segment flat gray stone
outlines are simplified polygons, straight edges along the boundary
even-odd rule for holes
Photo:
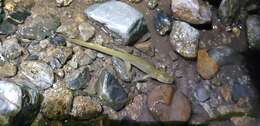
[[[123,2],[117,1],[110,1],[100,4],[95,4],[89,7],[85,10],[86,15],[91,19],[92,19],[102,24],[108,29],[113,32],[112,36],[118,39],[122,39],[122,41],[127,42],[124,44],[129,44],[129,42],[132,42],[138,39],[142,34],[143,36],[142,32],[144,33],[145,29],[144,24],[144,18],[143,14],[139,12],[139,11],[127,4]]]

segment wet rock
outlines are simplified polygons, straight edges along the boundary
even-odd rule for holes
[[[157,0],[148,0],[147,6],[149,9],[153,9],[157,6],[159,1]]]
[[[91,19],[92,19],[102,24],[108,29],[113,32],[112,35],[116,38],[121,39],[126,43],[124,44],[129,44],[134,41],[135,41],[141,37],[144,33],[145,28],[144,23],[144,18],[143,14],[139,12],[139,11],[125,3],[118,1],[110,1],[100,4],[96,4],[89,7],[85,10],[86,15]],[[124,10],[124,13],[118,13]]]
[[[151,92],[148,97],[148,105],[151,107],[157,103],[155,102],[158,102],[168,105],[172,102],[172,99],[175,92],[175,90],[171,85],[167,85],[163,84],[165,85],[161,85],[154,88]]]
[[[30,17],[30,20],[26,21],[24,25],[20,27],[19,26],[18,33],[19,35],[26,39],[32,39],[41,40],[46,38],[50,36],[54,32],[55,32],[58,27],[60,26],[60,22],[58,18],[53,15],[49,15],[45,14],[47,15],[38,15],[34,17]]]
[[[31,126],[48,126],[49,124],[48,120],[44,118],[42,114],[40,112],[36,117],[34,121],[32,122]]]
[[[202,0],[172,0],[172,4],[171,6],[174,17],[178,18],[184,21],[194,24],[203,24],[211,21],[211,16],[212,14],[210,5],[206,2]]]
[[[13,118],[14,117],[19,113],[22,107],[22,92],[21,88],[14,83],[7,81],[0,81],[0,93],[1,91],[0,98],[0,105],[1,103],[0,112],[0,125],[6,125],[10,123]]]
[[[74,71],[73,71],[70,73],[66,74],[65,78],[66,84],[67,82],[67,87],[72,90],[76,90],[82,88],[86,86],[90,79],[90,75],[89,71],[87,67],[82,67],[78,69]]]
[[[128,101],[128,97],[127,94],[121,86],[118,81],[113,74],[108,71],[109,70],[104,69],[101,73],[97,82],[97,93],[99,97],[103,103],[117,111],[123,108],[127,102]]]
[[[27,48],[28,51],[30,56],[29,55],[29,59],[33,60],[37,60],[44,55],[45,55],[45,48],[42,48],[39,42],[37,41],[32,41],[28,47]]]
[[[41,106],[41,111],[44,116],[48,118],[57,119],[62,119],[66,118],[67,115],[69,115],[71,109],[73,98],[72,92],[64,85],[67,85],[63,82],[61,81],[54,84],[53,88],[51,88],[45,91],[43,95],[44,95],[44,98]]]
[[[121,79],[125,81],[129,81],[128,82],[132,80],[132,75],[131,71],[127,71],[126,65],[124,61],[118,58],[113,57],[112,60],[112,62],[116,72],[117,72],[117,74],[120,78]]]
[[[170,35],[170,41],[172,45],[176,52],[177,52],[181,55],[187,58],[195,58],[197,55],[198,47],[199,31],[194,28],[188,24],[184,22],[176,21],[173,24],[172,31]]]
[[[50,38],[50,42],[54,45],[59,46],[65,46],[66,45],[66,41],[65,37],[64,37],[60,34],[56,34]]]
[[[94,36],[95,32],[95,28],[90,24],[86,22],[79,24],[78,28],[79,30],[80,35],[82,39],[82,40],[87,41]]]
[[[56,0],[57,6],[60,7],[69,6],[72,2],[74,0]]]
[[[56,30],[56,32],[64,34],[66,37],[71,38],[76,38],[76,36],[77,36],[79,32],[78,29],[78,25],[75,21],[69,20],[67,21],[62,22],[61,26],[57,28],[59,29]]]
[[[153,56],[155,55],[155,49],[151,41],[145,41],[147,42],[138,43],[133,46],[138,49],[140,51],[152,57]]]
[[[4,63],[5,64],[0,64],[0,78],[3,78],[15,76],[17,72],[17,69],[16,65],[12,64]]]
[[[78,119],[89,119],[93,118],[97,116],[101,113],[102,109],[101,105],[98,103],[92,100],[90,97],[86,96],[78,96],[74,98],[71,113],[72,116]]]
[[[2,42],[2,44],[0,46],[0,56],[1,54],[4,58],[5,59],[9,60],[13,60],[20,56],[22,52],[22,48],[18,42],[19,41],[15,38],[11,38],[9,39],[8,39]]]
[[[61,68],[71,56],[72,54],[72,50],[71,48],[59,46],[60,47],[54,47],[48,48],[45,54],[40,57],[40,59],[43,59],[43,61],[47,62],[52,68],[53,69]]]
[[[12,23],[15,24],[20,24],[24,23],[25,19],[29,16],[31,15],[30,11],[24,8],[18,7],[16,7],[14,11],[13,9],[10,13],[9,11],[7,15],[7,20]]]
[[[186,122],[189,118],[191,114],[191,106],[189,101],[180,91],[174,92],[169,92],[170,90],[168,85],[168,89],[166,86],[164,90],[158,90],[161,88],[155,88],[156,90],[157,91],[153,90],[152,92],[159,92],[159,96],[158,94],[157,97],[153,98],[154,97],[148,96],[148,105],[149,109],[153,114],[154,116],[162,121],[181,122]],[[171,97],[168,96],[171,95],[175,95]],[[149,94],[151,95],[153,93]]]
[[[260,16],[254,15],[248,17],[246,22],[247,26],[247,33],[249,46],[250,48],[254,48],[259,50],[260,48]]]
[[[218,65],[223,66],[223,65],[240,64],[242,60],[242,56],[241,55],[240,56],[238,52],[231,48],[227,46],[218,46],[218,47],[210,49],[209,51],[208,49],[208,55],[218,63]]]
[[[17,26],[16,25],[9,22],[5,20],[0,24],[0,34],[3,35],[8,35],[12,34],[17,30]]]
[[[198,87],[195,92],[195,94],[194,94],[198,101],[203,102],[204,102],[210,99],[210,95],[208,91],[203,87]]]
[[[218,14],[220,19],[226,24],[231,24],[236,16],[237,16],[240,10],[240,2],[239,2],[235,0],[222,0],[218,10]]]
[[[209,55],[207,51],[208,50],[203,49],[198,51],[197,68],[198,73],[205,79],[210,79],[218,72],[219,68],[219,66],[215,60],[211,57]]]
[[[42,90],[46,89],[53,85],[54,81],[54,76],[53,71],[50,66],[43,62],[37,61],[23,61],[20,66],[21,74],[26,77],[33,83],[37,86]]]
[[[33,85],[31,84],[22,84],[20,83],[22,89],[23,97],[22,107],[21,111],[17,114],[15,118],[16,118],[14,122],[13,121],[13,125],[17,125],[26,126],[31,124],[37,115],[39,111],[41,102],[41,98],[40,94],[36,88],[30,87],[26,85]]]
[[[156,16],[154,18],[154,22],[156,31],[161,35],[164,35],[170,32],[172,27],[172,18],[164,12],[162,10],[158,10]]]
[[[82,49],[78,48],[77,49],[76,48],[74,52],[76,53],[72,56],[72,58],[68,63],[71,67],[75,68],[75,69],[79,67],[91,64],[95,59],[96,59],[97,55],[94,51],[87,49],[84,51]]]
[[[147,105],[146,100],[147,102],[147,96],[142,94],[135,96],[133,99],[132,103],[125,107],[125,109],[124,109],[120,112],[120,116],[124,116],[126,118],[130,120],[133,120],[139,122],[154,122],[152,123],[156,122],[156,121],[149,111]]]

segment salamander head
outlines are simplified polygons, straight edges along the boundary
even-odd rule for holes
[[[159,70],[156,74],[156,79],[161,82],[164,83],[169,83],[170,84],[174,82],[175,78],[172,76],[171,76],[166,72],[162,70]]]

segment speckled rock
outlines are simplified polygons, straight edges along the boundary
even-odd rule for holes
[[[97,116],[101,113],[102,109],[101,105],[87,96],[76,96],[73,101],[73,105],[72,107],[71,114],[74,118],[79,119],[89,119],[93,118]]]
[[[194,28],[188,24],[184,22],[176,21],[173,24],[172,31],[170,35],[170,41],[172,45],[176,52],[177,52],[181,55],[187,58],[196,58],[197,56],[198,47],[199,31]]]
[[[170,32],[172,28],[172,17],[171,17],[166,13],[161,10],[158,10],[157,13],[154,18],[154,23],[156,31],[161,35],[164,35]]]
[[[56,31],[57,32],[63,34],[67,37],[72,38],[76,38],[76,35],[77,37],[79,33],[78,29],[78,25],[75,21],[69,20],[62,22],[61,27],[60,25]]]
[[[60,34],[56,34],[51,37],[50,38],[50,43],[57,46],[65,46],[66,45],[66,41],[65,37]]]
[[[148,0],[147,5],[147,6],[149,9],[153,9],[157,7],[158,6],[158,2],[160,1],[156,0]]]
[[[108,106],[114,109],[115,110],[119,110],[123,108],[127,102],[128,101],[128,97],[127,94],[121,86],[120,84],[113,74],[109,72],[109,70],[104,69],[101,73],[97,82],[97,93],[102,102]]]
[[[65,116],[68,116],[70,112],[73,100],[73,96],[71,91],[64,85],[67,85],[63,82],[61,81],[54,84],[53,88],[51,88],[45,91],[43,95],[44,95],[44,98],[41,107],[42,105],[41,110],[42,114],[48,118],[57,119],[63,119],[67,117]]]
[[[82,88],[84,88],[88,83],[90,79],[90,74],[88,68],[89,67],[82,67],[78,69],[74,71],[73,71],[70,73],[66,74],[65,79],[66,83],[68,88],[72,90],[76,90]]]
[[[194,24],[203,24],[211,21],[211,16],[212,14],[210,5],[206,2],[202,0],[172,0],[171,8],[172,8],[173,15],[181,20]]]
[[[6,39],[5,42],[4,40],[0,46],[0,55],[6,60],[11,60],[15,59],[20,56],[22,52],[22,48],[18,42],[19,41],[15,38],[9,38],[11,39]]]
[[[1,64],[0,62],[0,78],[10,77],[15,76],[17,72],[17,68],[16,65],[12,64],[6,64],[8,63]]]
[[[50,66],[43,62],[37,61],[23,61],[20,66],[21,74],[27,78],[38,87],[42,90],[46,89],[53,85],[54,81],[54,76],[53,71]]]
[[[0,81],[0,93],[1,91],[0,98],[0,105],[1,103],[0,112],[0,125],[5,125],[10,123],[14,116],[16,116],[20,111],[22,107],[22,92],[21,88],[14,83],[7,81]]]
[[[115,38],[122,39],[125,43],[123,44],[128,44],[131,42],[135,41],[140,38],[143,34],[145,29],[144,24],[144,18],[143,14],[139,12],[139,11],[125,3],[120,1],[110,1],[100,4],[96,4],[92,5],[85,10],[86,15],[91,19],[92,19],[102,24],[108,29],[113,32],[112,34]],[[124,13],[121,13],[122,10],[124,10]]]
[[[250,48],[254,48],[260,50],[260,16],[254,15],[248,17],[246,22],[247,26],[247,33],[249,46]]]
[[[24,38],[27,39],[33,39],[40,40],[44,39],[48,37],[54,32],[55,32],[58,27],[60,26],[60,22],[58,18],[53,15],[49,15],[45,14],[47,15],[38,15],[34,17],[30,17],[30,19],[28,21],[26,20],[25,24],[22,26],[18,28],[18,34]]]
[[[82,40],[87,41],[94,36],[95,32],[95,28],[90,24],[86,22],[79,24],[78,28],[79,30],[80,35],[82,39]]]
[[[117,74],[120,78],[121,79],[125,81],[129,81],[128,82],[132,80],[132,73],[131,71],[127,71],[126,65],[124,61],[118,58],[113,57],[112,60],[112,62],[116,72],[117,72]]]
[[[215,60],[211,57],[209,55],[207,51],[208,50],[203,49],[201,51],[200,49],[198,53],[197,66],[197,70],[200,75],[205,79],[210,79],[218,72],[219,68],[219,66],[216,60]]]

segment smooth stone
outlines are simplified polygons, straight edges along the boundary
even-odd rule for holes
[[[8,63],[1,64],[0,62],[0,78],[4,78],[11,77],[15,76],[17,72],[17,68],[16,65],[12,64],[6,64]]]
[[[57,46],[65,46],[66,45],[66,41],[65,37],[64,37],[60,34],[56,34],[50,38],[50,43]]]
[[[181,55],[187,58],[196,58],[197,56],[198,47],[199,35],[200,35],[199,31],[188,24],[184,22],[176,21],[173,23],[172,30],[172,31],[170,35],[170,41],[175,51],[179,53]]]
[[[0,80],[0,93],[1,91],[0,98],[0,105],[1,103],[0,110],[0,125],[6,125],[11,123],[13,118],[14,117],[19,113],[22,108],[22,91],[20,87],[14,83],[13,82],[5,81]]]
[[[90,24],[86,22],[79,24],[78,28],[79,30],[80,35],[83,41],[87,41],[94,36],[95,32],[95,28]]]
[[[211,21],[211,18],[212,14],[210,5],[206,2],[202,0],[172,0],[171,8],[173,13],[174,17],[178,18],[181,20],[194,24],[202,24],[207,23]]]
[[[120,84],[113,74],[109,72],[109,70],[104,69],[101,73],[98,80],[96,86],[97,84],[97,92],[98,96],[104,104],[112,108],[117,111],[118,111],[123,108],[126,104],[128,100],[128,98],[127,94],[121,86]]]
[[[219,68],[219,66],[215,60],[209,56],[208,51],[205,49],[203,49],[198,51],[197,68],[198,73],[205,79],[210,79],[218,72]]]
[[[73,100],[73,95],[70,89],[67,88],[65,83],[61,81],[60,81],[56,83],[55,83],[53,87],[47,90],[43,93],[44,98],[41,107],[41,111],[44,116],[48,118],[55,119],[63,119],[67,117],[70,113],[71,108]]]
[[[172,23],[173,21],[171,17],[167,14],[161,10],[158,10],[154,18],[154,22],[155,28],[158,33],[163,36],[164,35],[170,32],[172,28]]]
[[[30,20],[26,21],[22,26],[18,28],[18,34],[24,38],[27,39],[31,39],[42,40],[48,37],[53,34],[60,25],[60,21],[59,18],[55,17],[54,15],[50,15],[46,14],[47,15],[38,15],[34,17],[30,17]]]
[[[0,25],[0,34],[3,35],[9,35],[15,33],[17,29],[17,26],[16,25],[11,23],[6,20],[4,20]]]
[[[160,85],[154,88],[148,96],[148,105],[151,106],[152,106],[158,102],[168,105],[172,102],[172,99],[174,95],[176,89],[175,89],[170,85],[169,85],[163,84],[165,85]]]
[[[77,90],[85,87],[88,83],[90,79],[90,73],[87,67],[82,67],[78,69],[71,72],[67,74],[66,73],[65,80],[68,88],[72,90]]]
[[[102,109],[102,108],[100,104],[93,100],[88,96],[77,96],[75,97],[74,98],[71,112],[70,116],[71,114],[74,118],[79,119],[90,119],[96,117],[101,113]]]
[[[208,91],[203,87],[198,87],[195,92],[195,96],[199,102],[205,102],[210,99],[210,95]]]
[[[0,46],[0,55],[2,55],[5,59],[9,60],[13,60],[20,56],[22,53],[22,48],[18,42],[19,41],[15,38],[12,38],[4,40]]]
[[[43,62],[37,61],[23,61],[20,66],[20,68],[21,74],[27,78],[38,87],[39,87],[40,90],[43,90],[48,88],[53,85],[54,81],[54,75],[53,71],[49,65]]]
[[[88,65],[94,63],[92,62],[96,59],[97,55],[94,51],[86,49],[84,52],[83,50],[79,48],[80,49],[75,50],[71,60],[67,63],[72,67],[75,68],[75,69],[79,67]]]
[[[122,39],[125,45],[126,44],[130,44],[130,43],[135,41],[141,37],[144,33],[146,29],[145,30],[144,19],[144,15],[140,12],[126,3],[119,1],[109,1],[99,4],[95,4],[88,7],[85,11],[85,13],[89,18],[94,20],[102,24],[108,29],[113,32],[112,34],[114,38]],[[121,13],[122,10],[124,10],[124,13]]]
[[[251,48],[260,50],[260,16],[254,15],[252,15],[248,17],[246,21],[247,28],[247,32],[249,47]]]
[[[117,74],[120,78],[121,79],[128,82],[132,80],[132,73],[131,71],[127,71],[126,65],[124,61],[118,58],[113,57],[112,60],[112,62],[116,72],[117,72]]]

